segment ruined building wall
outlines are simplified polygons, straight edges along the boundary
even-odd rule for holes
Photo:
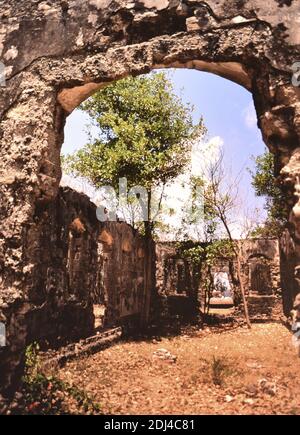
[[[241,242],[241,254],[243,259],[242,266],[242,272],[246,286],[246,290],[248,295],[248,305],[250,318],[255,317],[264,316],[268,319],[273,319],[281,317],[283,313],[283,294],[285,293],[282,288],[282,281],[280,271],[280,253],[278,240],[260,239],[255,239],[251,240],[246,240]]]
[[[175,243],[157,243],[156,250],[157,263],[156,268],[156,275],[157,279],[156,286],[158,294],[164,302],[169,311],[179,314],[190,313],[203,302],[204,289],[203,285],[206,277],[206,263],[196,266],[180,256]],[[280,275],[280,260],[279,245],[277,240],[261,239],[253,239],[240,241],[242,261],[241,263],[243,280],[249,302],[250,314],[267,314],[272,315],[272,309],[277,301],[281,301],[282,295]],[[216,260],[211,270],[212,274],[227,273],[233,294],[235,289],[234,276],[236,269],[236,264],[231,268],[231,262],[224,257]]]
[[[277,239],[250,239],[241,241],[242,271],[245,278],[246,286],[249,293],[257,293],[260,295],[266,295],[270,294],[282,296],[282,292],[280,274],[280,258],[279,243]],[[256,284],[251,282],[255,275],[260,274],[264,275],[264,269],[266,269],[266,275],[261,277],[263,286],[256,286]]]
[[[18,311],[18,304],[10,314],[12,317],[1,318],[6,325],[18,315],[18,338],[28,344],[37,341],[47,347],[54,347],[92,335],[95,327],[94,307],[101,305],[104,309],[103,327],[122,325],[131,320],[138,322],[143,314],[145,299],[145,241],[132,227],[124,223],[114,222],[98,222],[96,215],[96,207],[87,196],[67,188],[61,188],[54,202],[42,204],[37,208],[34,218],[36,226],[28,230],[27,239],[29,244],[26,250],[34,250],[37,259],[37,266],[32,277],[32,284],[25,310]],[[7,347],[0,349],[0,382],[4,383],[5,364],[9,365],[13,362],[10,353],[14,346],[15,337],[7,334]]]
[[[276,157],[276,176],[281,177],[291,214],[284,254],[288,262],[292,261],[294,266],[284,276],[288,293],[300,291],[300,282],[295,274],[300,263],[300,202],[299,198],[300,154],[300,88],[291,83],[293,64],[300,59],[299,0],[222,0],[218,1],[178,0],[49,0],[45,1],[21,0],[0,1],[0,70],[5,72],[5,84],[1,78],[0,110],[0,320],[6,320],[10,344],[10,364],[0,362],[2,379],[0,389],[6,391],[11,383],[20,377],[22,357],[28,332],[24,317],[29,316],[45,301],[41,298],[36,306],[36,280],[40,266],[41,238],[39,232],[43,226],[37,218],[42,208],[56,201],[61,174],[60,161],[60,149],[63,142],[63,129],[67,115],[92,93],[107,83],[130,74],[142,74],[161,67],[184,67],[218,74],[243,86],[252,93],[259,125],[265,142]]]
[[[38,250],[39,266],[34,277],[31,299],[37,307],[34,312],[36,326],[28,337],[29,342],[38,336],[38,331],[57,343],[59,337],[73,340],[93,332],[94,326],[93,305],[105,305],[104,326],[116,325],[123,319],[129,316],[141,314],[144,291],[144,277],[145,269],[144,240],[127,224],[120,222],[99,222],[96,216],[96,207],[85,195],[68,188],[61,188],[56,201],[39,209],[36,218],[41,226],[38,230],[40,240],[37,244]]]
[[[176,243],[169,242],[163,243],[156,243],[156,292],[158,297],[161,314],[161,318],[167,318],[171,315],[180,315],[185,318],[192,319],[193,315],[197,315],[199,306],[198,302],[199,298],[199,289],[201,277],[200,267],[195,266],[186,259],[182,258],[177,252]]]

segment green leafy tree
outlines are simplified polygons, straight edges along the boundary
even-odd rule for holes
[[[252,178],[252,184],[255,190],[257,196],[265,198],[265,209],[267,213],[267,218],[265,224],[255,229],[252,234],[254,236],[275,237],[279,237],[287,220],[288,212],[285,202],[282,190],[280,188],[277,184],[274,176],[275,172],[274,163],[274,156],[266,149],[264,153],[254,159],[255,165],[255,171],[250,171]]]
[[[148,218],[145,222],[145,233],[149,236],[153,235],[154,224],[150,213],[151,193],[156,188],[175,178],[185,167],[189,161],[190,141],[204,128],[202,122],[195,126],[192,119],[193,108],[188,104],[183,103],[182,99],[175,94],[172,84],[165,73],[154,73],[147,76],[129,77],[107,86],[98,92],[84,103],[81,107],[91,118],[100,131],[99,135],[74,154],[64,157],[64,170],[68,173],[88,179],[95,187],[99,188],[107,183],[117,190],[120,178],[126,177],[129,188],[139,185],[143,186],[148,192]]]

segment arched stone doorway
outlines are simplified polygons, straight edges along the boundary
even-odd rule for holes
[[[0,295],[1,299],[0,320],[6,324],[9,346],[2,352],[0,366],[0,389],[7,394],[14,389],[14,384],[22,370],[22,351],[29,338],[26,320],[43,302],[43,292],[39,272],[40,252],[48,247],[41,244],[40,232],[47,219],[47,207],[56,197],[61,174],[60,163],[60,148],[63,141],[63,128],[66,117],[78,104],[106,83],[131,74],[141,74],[160,67],[184,67],[213,72],[242,85],[252,92],[259,123],[265,142],[276,157],[278,177],[282,178],[291,212],[290,225],[282,249],[285,260],[293,259],[293,268],[285,277],[284,289],[290,294],[299,290],[297,268],[300,263],[300,246],[299,233],[300,205],[294,203],[299,199],[300,153],[299,143],[300,131],[300,89],[291,84],[292,66],[299,56],[300,35],[298,22],[299,8],[296,1],[287,2],[276,0],[265,2],[258,0],[243,1],[151,0],[129,1],[91,0],[87,2],[73,0],[32,3],[26,0],[22,2],[11,0],[1,6],[0,50],[1,60],[5,67],[6,87],[1,88],[0,101],[0,157],[1,225],[0,248]]]

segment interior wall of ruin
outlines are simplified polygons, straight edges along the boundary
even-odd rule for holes
[[[187,259],[179,255],[176,243],[169,242],[161,243],[156,243],[156,291],[159,303],[161,318],[166,320],[174,315],[180,315],[185,318],[191,318],[198,314],[199,304],[199,293],[200,281],[202,277],[200,271],[200,267],[195,266]]]
[[[97,218],[97,209],[87,196],[65,187],[60,189],[56,202],[46,206],[47,216],[38,220],[45,223],[42,229],[39,233],[43,240],[39,245],[44,249],[39,253],[40,263],[40,277],[50,276],[50,287],[47,281],[44,286],[46,295],[50,294],[57,299],[60,295],[63,309],[71,312],[74,317],[67,316],[63,311],[55,323],[64,325],[71,330],[63,334],[64,337],[73,340],[84,335],[92,332],[94,325],[91,321],[93,306],[101,304],[105,307],[103,323],[103,327],[116,326],[133,316],[137,318],[143,316],[145,289],[145,239],[129,225],[123,222],[100,222]],[[39,292],[43,287],[44,281],[39,282],[38,275],[35,280]],[[50,304],[44,304],[60,308],[60,299]],[[53,339],[57,342],[58,333],[53,333]],[[45,256],[42,252],[50,252],[51,257]],[[76,308],[78,304],[80,308],[78,315]],[[48,331],[45,322],[44,331]]]
[[[170,314],[177,314],[182,314],[186,311],[190,313],[197,311],[198,307],[203,306],[205,292],[204,283],[207,276],[207,269],[205,261],[197,265],[182,256],[175,243],[166,242],[156,244],[156,285],[157,293],[165,307],[169,308]],[[267,313],[271,316],[273,307],[278,301],[281,305],[282,295],[280,272],[280,257],[279,244],[276,239],[250,239],[239,241],[241,256],[241,269],[245,288],[248,298],[250,314],[256,315]],[[226,258],[219,258],[211,268],[212,275],[221,273],[227,276],[232,292],[232,297],[236,298],[236,261],[232,262]]]
[[[96,215],[96,207],[87,196],[65,187],[59,189],[59,193],[53,202],[41,204],[36,210],[35,217],[36,226],[28,230],[26,237],[28,244],[25,250],[34,251],[36,265],[32,279],[32,284],[25,307],[21,303],[11,314],[12,318],[5,320],[17,322],[19,338],[27,345],[37,341],[43,348],[56,347],[69,342],[73,342],[91,335],[95,332],[94,307],[100,305],[104,307],[102,327],[123,325],[130,321],[140,325],[144,310],[146,285],[145,276],[146,267],[145,260],[145,240],[130,226],[121,222],[99,222]],[[5,366],[12,363],[11,349],[14,349],[15,336],[10,334],[8,329],[6,347],[0,348],[0,384],[5,382]]]

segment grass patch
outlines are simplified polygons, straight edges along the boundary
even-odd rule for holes
[[[237,372],[237,371],[233,365],[224,357],[219,357],[213,356],[213,358],[210,365],[211,371],[211,378],[214,385],[220,386],[224,386],[225,383],[227,378]]]

